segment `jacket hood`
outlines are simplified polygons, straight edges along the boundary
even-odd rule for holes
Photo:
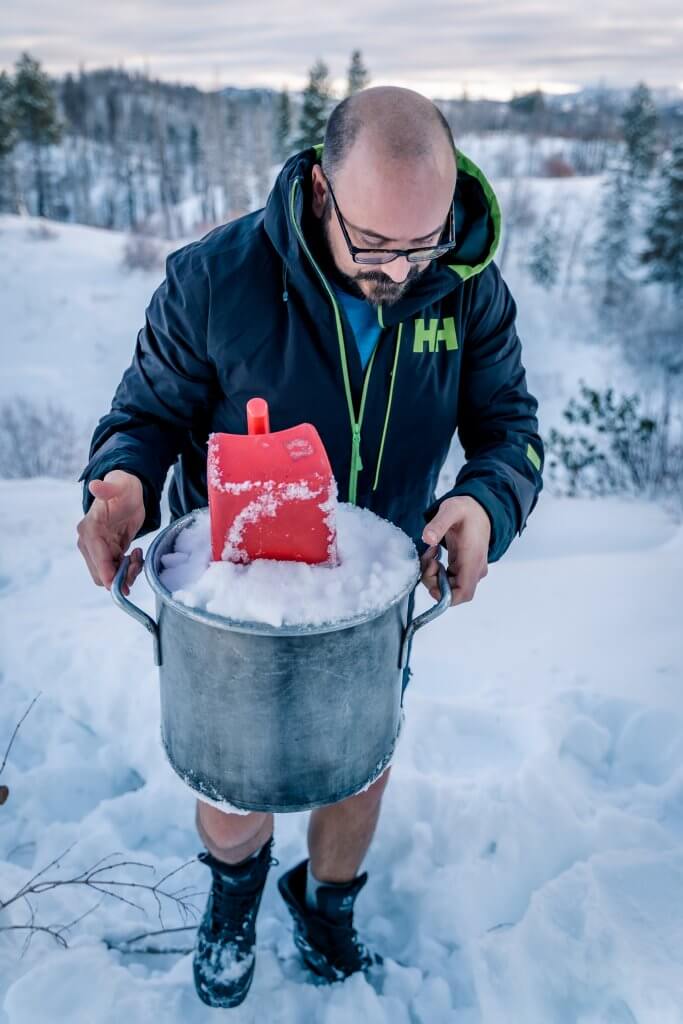
[[[501,231],[501,212],[497,198],[485,175],[476,164],[456,148],[457,174],[454,196],[456,247],[428,267],[415,281],[406,295],[393,304],[379,307],[378,316],[383,327],[402,320],[452,291],[465,280],[482,271],[493,259],[500,243]],[[323,147],[322,143],[292,154],[282,166],[266,202],[264,213],[264,229],[284,263],[285,275],[300,287],[321,286],[320,279],[302,243],[311,238],[311,169],[321,158]]]

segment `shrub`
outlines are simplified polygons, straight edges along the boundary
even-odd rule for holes
[[[571,398],[562,415],[574,429],[571,433],[563,433],[552,427],[546,441],[548,475],[556,490],[570,496],[581,494],[602,495],[618,493],[676,493],[680,490],[683,467],[683,445],[672,442],[663,420],[642,414],[639,408],[641,400],[637,394],[616,397],[611,387],[600,393],[580,381],[581,398]]]
[[[160,243],[151,236],[141,233],[136,233],[128,236],[123,249],[122,264],[126,270],[137,270],[150,271],[162,267],[164,263],[164,254]]]
[[[573,167],[565,158],[562,154],[555,154],[546,158],[543,164],[543,173],[545,177],[562,178],[574,176],[576,172]]]
[[[45,475],[62,478],[72,478],[77,474],[87,455],[83,439],[70,412],[56,403],[49,401],[39,403],[22,396],[17,396],[0,402],[0,476],[7,478],[25,478]]]

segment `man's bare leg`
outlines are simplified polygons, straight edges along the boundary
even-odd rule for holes
[[[379,817],[382,794],[388,781],[390,767],[365,791],[334,804],[316,808],[311,812],[308,825],[308,842],[311,872],[318,881],[342,883],[349,881],[356,876],[361,863],[370,845]]]
[[[243,860],[262,846],[271,837],[273,830],[273,814],[266,812],[253,812],[246,815],[226,813],[198,799],[197,801],[195,822],[198,833],[202,841],[211,854],[227,864],[235,864]]]
[[[390,767],[364,792],[327,806],[316,808],[311,812],[308,827],[308,844],[313,874],[321,881],[344,882],[355,877],[372,840],[380,813],[381,798],[389,777]],[[196,801],[196,827],[202,842],[213,855],[227,863],[238,863],[263,845],[272,834],[274,822],[273,813],[255,812],[245,815],[225,813],[201,800]]]

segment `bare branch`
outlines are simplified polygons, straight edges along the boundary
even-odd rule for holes
[[[149,893],[155,901],[161,928],[158,932],[144,934],[161,934],[165,932],[163,918],[163,900],[171,900],[184,921],[197,914],[197,909],[190,901],[191,897],[199,894],[186,885],[174,892],[163,887],[165,882],[193,862],[197,858],[192,858],[166,874],[154,883],[138,882],[110,876],[118,868],[138,867],[155,871],[154,865],[125,859],[107,863],[113,857],[120,857],[121,853],[113,853],[99,859],[91,867],[68,878],[51,879],[43,877],[53,867],[74,847],[74,843],[37,872],[8,899],[0,902],[0,913],[18,901],[24,901],[28,907],[29,917],[25,924],[0,926],[0,931],[27,931],[27,938],[23,948],[22,957],[28,948],[32,935],[39,931],[50,934],[63,945],[68,945],[63,935],[99,907],[102,900],[65,925],[40,925],[36,923],[35,911],[29,896],[33,896],[62,887],[84,887],[128,905],[146,915],[145,907],[120,890],[139,890]],[[189,925],[179,930],[190,930]]]
[[[37,873],[12,897],[7,901],[0,901],[0,910],[6,909],[10,904],[23,897],[26,892],[33,891],[40,891],[39,886],[34,886],[35,880],[45,873],[49,868],[58,864],[60,859],[77,844],[75,842],[59,855]],[[56,882],[49,885],[57,884]]]
[[[25,719],[30,712],[33,706],[42,692],[41,690],[33,699],[15,727],[12,733],[1,764],[0,765],[0,775],[5,768],[9,755],[10,751],[19,729]]]
[[[132,948],[120,947],[115,944],[108,943],[108,948],[114,949],[124,954],[154,954],[167,955],[171,954],[180,955],[187,955],[193,952],[193,947],[177,947],[159,948],[148,946],[137,948]]]
[[[59,933],[50,926],[43,926],[32,923],[28,923],[23,925],[13,925],[3,926],[0,931],[28,931],[27,941],[22,950],[21,957],[23,957],[30,943],[32,936],[37,932],[43,932],[52,936],[56,939],[65,947],[67,947],[67,943]]]
[[[195,926],[185,926],[144,932],[121,940],[104,939],[107,948],[114,949],[125,954],[153,954],[166,955],[170,954],[185,955],[192,952],[193,947],[167,947],[161,948],[151,945],[139,947],[134,945],[145,939],[165,935],[175,934],[195,930]]]
[[[179,927],[159,929],[143,932],[133,936],[119,940],[119,944],[125,944],[129,945],[147,938],[155,937],[160,935],[173,934],[181,932],[190,931],[194,930],[194,926],[179,926]]]

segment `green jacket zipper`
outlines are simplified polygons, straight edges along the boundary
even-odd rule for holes
[[[376,468],[375,478],[373,484],[373,492],[377,489],[386,436],[387,432],[390,411],[393,399],[393,394],[402,335],[403,323],[399,323],[394,356],[394,360],[391,372],[389,393],[381,438],[379,453]]]
[[[320,278],[333,306],[346,399],[352,434],[351,461],[348,494],[350,504],[356,504],[358,475],[364,469],[360,455],[361,429],[364,415],[369,381],[377,348],[374,349],[364,374],[359,414],[356,418],[351,391],[342,325],[337,301],[324,275],[317,264],[310,251],[295,216],[294,204],[296,190],[299,184],[298,177],[293,183],[290,192],[290,215],[292,223],[303,249]],[[400,344],[402,324],[399,324],[391,383],[373,489],[376,490],[393,394],[394,379]]]

